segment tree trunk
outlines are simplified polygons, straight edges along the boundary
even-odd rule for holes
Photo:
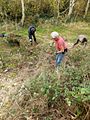
[[[22,17],[21,22],[22,26],[23,26],[25,18],[25,11],[24,4],[24,0],[21,0],[22,8]]]
[[[75,0],[70,0],[69,10],[68,17],[70,18],[73,11],[73,8],[75,4]]]
[[[85,11],[84,18],[85,18],[88,12],[90,1],[90,0],[88,0],[87,3]]]
[[[57,0],[57,18],[59,18],[60,12],[59,14],[59,10],[60,8],[59,9],[60,5],[60,0]]]

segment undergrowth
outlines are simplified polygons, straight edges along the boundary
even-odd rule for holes
[[[50,27],[49,28],[46,24],[44,27],[46,28],[43,28],[43,26],[39,26],[36,34],[38,39],[41,44],[40,43],[36,46],[35,47],[31,47],[27,41],[26,43],[26,38],[27,33],[21,29],[20,36],[21,34],[24,38],[22,39],[20,48],[16,47],[6,47],[7,53],[6,51],[2,52],[0,48],[1,58],[1,60],[3,64],[1,68],[3,73],[4,69],[10,68],[14,69],[18,68],[18,70],[22,69],[18,67],[22,66],[21,67],[25,64],[30,64],[29,69],[33,69],[33,72],[28,74],[31,74],[31,77],[24,81],[24,83],[18,88],[16,93],[15,94],[10,96],[10,102],[9,100],[6,106],[4,106],[7,111],[4,110],[4,114],[3,114],[1,119],[4,120],[58,120],[62,119],[73,120],[73,119],[80,120],[89,120],[90,118],[90,81],[89,83],[90,77],[90,60],[89,53],[90,55],[89,41],[87,47],[83,48],[83,46],[78,46],[75,48],[70,50],[65,57],[65,59],[62,63],[60,67],[60,79],[58,79],[58,78],[54,64],[52,60],[53,59],[54,61],[54,49],[51,45],[50,41],[48,40],[50,39],[49,35],[51,31],[55,30],[61,33],[61,35],[65,35],[65,37],[72,41],[75,39],[75,36],[78,35],[78,30],[80,30],[79,33],[85,33],[89,36],[87,37],[90,38],[89,34],[90,32],[88,25],[85,31],[83,27],[84,24],[79,23],[80,27],[79,29],[78,25],[74,25],[74,28],[72,28],[72,24],[64,26],[57,26],[55,27],[50,25]],[[1,40],[2,44],[8,46]],[[46,29],[44,30],[42,32],[42,29]]]

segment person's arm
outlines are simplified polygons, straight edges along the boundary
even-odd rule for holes
[[[85,42],[84,45],[85,48],[87,46],[87,42]]]
[[[64,52],[64,48],[65,47],[61,46],[61,50],[58,51],[58,49],[56,53],[63,53]]]
[[[79,39],[74,43],[73,47],[77,45],[79,43]]]

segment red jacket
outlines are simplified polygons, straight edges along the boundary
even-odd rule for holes
[[[62,37],[61,37],[54,39],[54,40],[57,52],[58,51],[65,51],[63,50],[67,49],[67,44],[66,43]]]

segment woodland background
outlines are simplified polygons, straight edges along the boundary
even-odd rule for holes
[[[21,20],[21,24],[28,25],[31,23],[35,24],[38,23],[43,22],[45,20],[49,20],[53,22],[70,22],[75,22],[81,20],[81,21],[85,20],[86,21],[90,21],[90,0],[0,0],[0,22],[7,21],[15,21],[13,22],[19,23]]]
[[[0,120],[90,120],[90,0],[0,0],[0,33],[6,33],[7,37],[0,37]],[[86,48],[79,44],[74,48],[68,51],[68,52],[65,56],[65,58],[60,67],[60,80],[58,78],[55,67],[55,46],[53,46],[52,41],[50,35],[52,31],[56,31],[62,36],[66,38],[70,48],[77,39],[78,35],[83,34],[87,37],[88,43]],[[33,23],[36,27],[36,36],[38,44],[31,46],[28,37],[28,27]],[[20,42],[20,46],[15,45],[16,41]]]

